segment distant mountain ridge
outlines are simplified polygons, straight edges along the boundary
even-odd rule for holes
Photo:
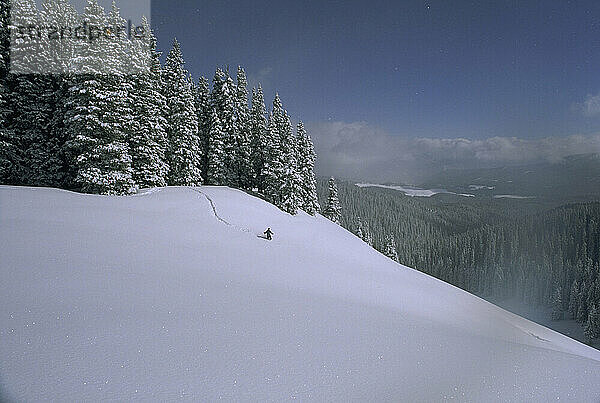
[[[467,169],[449,169],[433,175],[421,185],[425,187],[434,187],[450,189],[454,191],[473,191],[474,186],[480,187],[477,191],[481,194],[503,194],[541,197],[553,199],[577,200],[582,199],[595,199],[600,197],[600,154],[596,153],[571,155],[556,162],[545,162],[516,166],[506,166],[495,168]],[[487,189],[491,186],[495,189]]]

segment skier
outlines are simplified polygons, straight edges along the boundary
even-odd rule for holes
[[[272,240],[272,236],[273,232],[271,231],[270,227],[263,233],[266,235],[266,239],[268,240]]]

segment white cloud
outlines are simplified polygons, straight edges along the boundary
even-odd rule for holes
[[[320,174],[351,178],[385,181],[404,180],[419,180],[428,174],[447,167],[468,168],[526,164],[544,161],[556,162],[569,155],[588,153],[600,153],[600,135],[583,136],[553,137],[537,139],[525,139],[513,137],[496,137],[485,139],[447,138],[409,138],[396,136],[362,122],[322,122],[308,126],[318,155],[317,170]]]
[[[580,112],[585,116],[592,117],[600,115],[600,93],[596,95],[590,95],[592,94],[587,95],[585,100],[581,103],[575,104],[573,109]]]

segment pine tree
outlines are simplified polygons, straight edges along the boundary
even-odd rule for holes
[[[286,111],[284,111],[282,122],[279,132],[280,136],[280,150],[281,164],[284,168],[283,173],[280,197],[280,208],[291,214],[295,214],[302,203],[301,198],[301,185],[302,179],[298,170],[298,165],[297,161],[298,149],[296,138],[293,134],[291,120]]]
[[[10,6],[11,0],[0,0],[0,85],[4,85],[9,72],[10,62],[10,32],[9,27],[11,19],[10,14]]]
[[[114,129],[121,132],[126,142],[131,159],[132,177],[135,184],[137,179],[150,181],[146,184],[151,186],[156,181],[156,177],[147,170],[152,169],[164,169],[158,165],[147,167],[148,161],[162,158],[155,155],[139,155],[145,153],[155,154],[155,150],[150,143],[155,139],[144,141],[140,137],[145,135],[149,137],[150,133],[143,133],[149,126],[143,123],[143,114],[150,111],[142,111],[141,98],[147,94],[141,94],[140,76],[148,72],[151,62],[149,57],[151,45],[149,41],[138,41],[134,44],[124,35],[119,35],[106,42],[106,52],[104,56],[105,65],[110,66],[110,70],[106,76],[105,90],[112,100],[112,114],[108,116]],[[126,25],[126,21],[121,15],[115,0],[113,0],[107,19],[108,26],[117,27],[122,27]],[[135,144],[144,149],[133,158],[131,144],[131,138],[136,138]],[[136,179],[136,167],[139,174]]]
[[[341,212],[342,212],[340,204],[338,197],[338,191],[337,186],[333,177],[329,179],[329,192],[326,207],[322,214],[335,223],[340,225],[341,217]]]
[[[225,180],[218,185],[235,185],[236,179],[233,161],[236,144],[235,137],[235,108],[236,100],[235,96],[236,88],[227,70],[227,73],[218,67],[213,78],[213,89],[211,93],[211,105],[216,112],[219,119],[223,143],[223,152],[222,161],[225,172]]]
[[[136,189],[132,178],[131,158],[128,152],[127,140],[124,133],[114,123],[111,113],[118,113],[114,109],[114,105],[107,96],[107,77],[90,75],[75,76],[70,83],[67,99],[65,103],[67,110],[64,117],[65,132],[68,137],[66,146],[72,162],[73,173],[71,178],[72,186],[84,192],[113,195],[130,194]]]
[[[357,223],[356,230],[355,234],[363,241],[371,246],[373,246],[373,242],[372,235],[367,224],[360,218],[362,217],[357,217]]]
[[[13,59],[12,70],[17,73],[8,75],[8,64],[0,65],[2,76],[5,124],[0,135],[0,139],[8,149],[3,151],[6,170],[10,172],[9,176],[13,176],[12,181],[21,184],[45,186],[59,186],[62,164],[59,156],[63,143],[53,133],[52,124],[56,111],[56,93],[59,85],[58,78],[45,73],[44,68],[48,67],[50,44],[46,36],[42,35],[38,38],[24,41],[16,41],[11,48]],[[22,0],[13,4],[16,25],[46,26],[47,16],[45,12],[38,12],[34,0]],[[2,19],[8,17],[6,5],[2,5]],[[11,56],[7,54],[2,57],[3,64]],[[45,3],[45,9],[49,8],[51,4]],[[7,33],[4,27],[2,37]],[[8,50],[3,44],[4,53]],[[7,38],[0,38],[1,42]]]
[[[557,286],[554,291],[552,298],[552,312],[551,317],[553,321],[562,320],[564,315],[562,303],[562,288],[559,286]]]
[[[68,139],[65,146],[72,163],[72,171],[70,181],[74,187],[85,192],[114,195],[130,194],[136,190],[132,176],[131,159],[127,142],[127,123],[133,116],[125,102],[130,93],[123,88],[118,65],[119,58],[105,58],[113,49],[106,46],[109,41],[98,41],[98,44],[89,47],[83,54],[80,61],[83,73],[72,77],[68,84],[67,98],[64,103],[65,113],[64,120],[65,134]],[[89,0],[83,17],[86,22],[98,26],[106,26],[107,21],[103,10],[95,0]]]
[[[576,319],[578,310],[578,300],[579,288],[579,284],[577,280],[575,280],[572,284],[569,299],[569,305],[568,309],[569,313],[570,314],[572,319]]]
[[[18,148],[15,142],[15,136],[13,132],[9,130],[8,124],[12,119],[12,108],[9,107],[9,95],[8,80],[10,52],[10,33],[9,29],[10,21],[10,0],[0,0],[0,184],[12,184],[16,182],[16,176],[15,169],[18,163]]]
[[[389,235],[385,245],[384,254],[393,260],[397,262],[398,262],[399,258],[398,255],[395,241],[393,236]]]
[[[587,315],[588,313],[586,300],[585,296],[586,292],[585,284],[583,283],[578,296],[578,309],[576,319],[579,323],[584,323],[587,319]]]
[[[600,312],[595,304],[590,309],[588,316],[584,329],[584,333],[591,345],[594,339],[600,338]]]
[[[367,223],[364,223],[363,236],[363,241],[372,247],[374,246],[373,237],[372,233]]]
[[[20,74],[14,76],[14,82],[11,100],[14,111],[11,120],[11,132],[20,134],[20,144],[23,154],[20,183],[28,185],[58,187],[62,182],[62,163],[60,156],[64,143],[62,138],[56,136],[52,128],[53,118],[56,114],[57,104],[56,94],[59,89],[59,83],[54,76],[34,74]]]
[[[13,112],[9,98],[9,89],[6,82],[0,82],[0,184],[19,184],[19,178],[20,176],[19,169],[22,164],[22,155],[19,146],[19,139],[8,123],[13,121]]]
[[[50,46],[45,47],[42,55],[46,69],[45,73],[61,76],[71,73],[79,73],[80,71],[76,69],[77,62],[76,61],[77,57],[76,50],[81,50],[81,42],[73,39],[68,34],[59,39],[58,32],[50,42]],[[42,12],[47,26],[64,27],[72,27],[81,26],[81,18],[69,0],[44,0],[42,4]]]
[[[587,289],[587,299],[586,297],[587,306],[590,307],[600,302],[600,276],[594,274],[596,271],[591,263],[590,268],[589,286]],[[595,280],[593,280],[593,276],[597,276]]]
[[[599,262],[596,266],[595,272],[598,273],[592,290],[589,297],[590,304],[596,304],[600,306],[600,264]]]
[[[276,96],[273,102],[273,109],[269,115],[268,122],[266,143],[264,149],[264,154],[265,158],[262,175],[262,192],[267,201],[281,208],[283,183],[285,172],[285,166],[283,165],[284,157],[281,149],[280,124],[283,114],[283,109],[278,96]]]
[[[14,74],[22,75],[35,74],[43,74],[47,73],[47,52],[49,48],[48,37],[35,29],[46,25],[44,14],[38,12],[36,4],[34,0],[10,1],[10,11],[11,18],[10,23],[18,27],[34,27],[31,31],[26,31],[24,35],[26,39],[13,41],[10,45],[10,71]]]
[[[169,166],[168,184],[172,185],[187,186],[196,186],[202,183],[200,167],[201,159],[198,132],[198,119],[196,114],[193,90],[184,67],[184,61],[178,41],[174,40],[173,46],[166,60],[162,78],[165,98],[166,97],[168,110],[166,119],[167,135],[169,143],[167,155]]]
[[[250,124],[250,115],[248,105],[247,81],[244,69],[240,66],[237,73],[237,82],[235,98],[235,130],[234,134],[235,138],[235,147],[233,151],[233,184],[239,188],[250,189],[252,185],[251,153],[250,134],[251,125]]]
[[[266,149],[268,141],[268,136],[266,110],[263,92],[260,84],[257,89],[252,89],[252,105],[250,121],[251,121],[251,128],[250,133],[251,137],[250,142],[251,155],[250,156],[252,169],[253,187],[257,188],[259,192],[264,193],[265,187],[264,169],[266,160]]]
[[[211,93],[211,102],[212,106],[216,112],[220,123],[221,131],[223,135],[223,148],[224,146],[223,162],[226,176],[225,181],[219,185],[231,185],[235,186],[237,182],[234,165],[234,157],[236,145],[236,137],[235,110],[236,100],[235,95],[236,91],[236,87],[228,73],[218,68],[215,72],[213,79],[213,89]]]
[[[210,138],[212,114],[214,110],[210,101],[210,90],[208,80],[202,76],[200,78],[196,87],[195,102],[198,121],[198,131],[201,153],[201,174],[208,184],[209,143]]]
[[[303,123],[299,122],[297,126],[298,162],[298,169],[301,180],[300,186],[301,208],[310,215],[316,214],[320,209],[316,188],[316,180],[314,172],[314,165],[316,157],[313,144],[304,127]]]
[[[166,159],[167,145],[166,123],[167,105],[166,99],[160,90],[162,87],[160,55],[156,50],[156,39],[144,17],[142,24],[145,30],[149,35],[149,43],[145,43],[147,49],[140,49],[138,53],[147,53],[151,54],[146,71],[131,76],[133,81],[132,93],[130,99],[135,117],[134,121],[137,123],[129,137],[129,144],[132,160],[133,178],[137,186],[142,188],[166,186],[169,167]]]
[[[225,135],[220,121],[218,115],[214,109],[211,110],[211,120],[209,138],[207,168],[207,174],[206,183],[212,185],[224,185],[227,177],[227,173],[224,162],[225,158],[225,148],[224,141]]]
[[[362,241],[364,238],[364,234],[362,221],[360,217],[357,217],[357,224],[355,233]]]

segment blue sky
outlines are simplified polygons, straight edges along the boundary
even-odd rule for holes
[[[462,138],[482,140],[494,137],[515,137],[528,140],[582,134],[588,136],[600,132],[600,2],[556,0],[530,1],[446,1],[292,1],[215,2],[155,0],[152,4],[152,21],[162,50],[168,50],[175,35],[181,41],[188,69],[197,77],[202,74],[211,78],[216,66],[242,64],[246,69],[251,83],[261,81],[269,99],[278,90],[290,115],[319,127],[328,122],[358,122],[398,138]]]

